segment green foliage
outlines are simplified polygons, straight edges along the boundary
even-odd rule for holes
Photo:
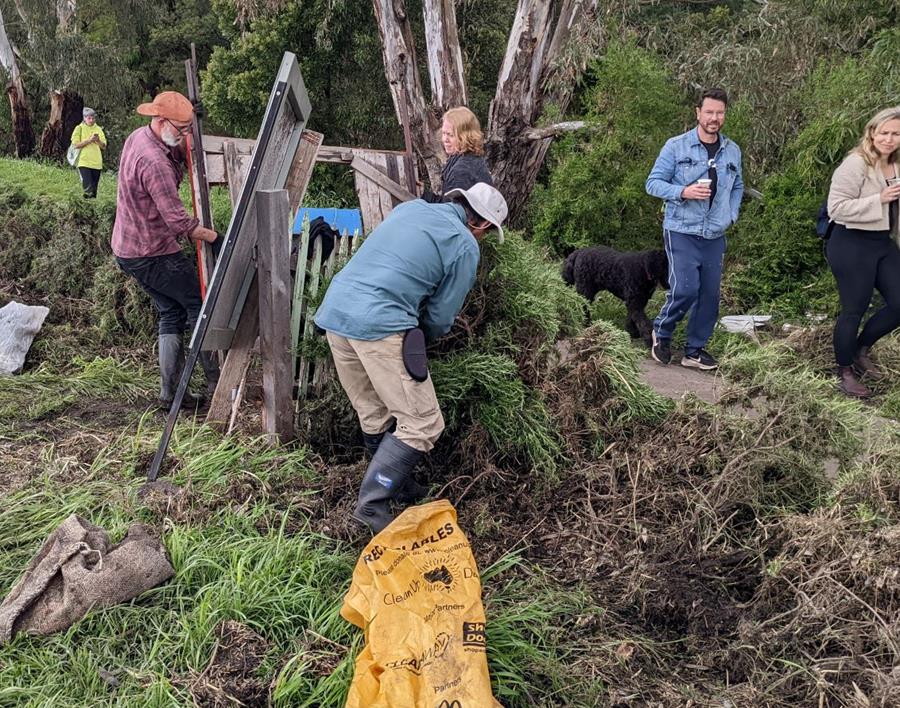
[[[738,311],[777,309],[778,313],[787,316],[803,314],[822,293],[806,286],[816,283],[822,270],[826,265],[821,241],[815,233],[815,220],[818,209],[828,190],[814,189],[789,173],[772,177],[765,185],[762,202],[745,200],[743,213],[729,238],[728,266],[723,287],[727,301]]]
[[[497,450],[507,457],[517,458],[540,472],[551,476],[555,474],[561,451],[561,442],[553,427],[546,409],[536,392],[529,390],[519,376],[515,362],[504,356],[465,351],[431,362],[430,370],[450,435],[473,423],[481,425],[487,432]]]
[[[483,286],[486,296],[486,312],[488,319],[494,326],[494,335],[498,334],[498,328],[502,326],[507,334],[507,346],[512,350],[516,349],[515,341],[523,334],[529,339],[529,346],[539,351],[555,342],[558,337],[572,334],[580,329],[583,321],[583,299],[562,280],[558,264],[546,260],[546,254],[524,240],[518,232],[506,231],[503,245],[492,241],[483,245]]]
[[[551,172],[547,186],[536,190],[533,196],[534,232],[536,242],[549,247],[559,255],[575,248],[597,244],[610,245],[624,250],[645,247],[659,242],[660,201],[645,194],[644,184],[651,165],[666,139],[684,129],[685,112],[682,97],[658,58],[631,43],[612,41],[603,57],[595,63],[588,79],[590,87],[583,100],[584,116],[594,127],[590,132],[569,136],[553,148],[550,163]]]
[[[590,343],[592,361],[600,373],[605,376],[614,395],[614,399],[610,401],[611,409],[605,412],[609,418],[609,427],[614,428],[636,422],[655,423],[661,421],[672,408],[672,401],[656,392],[641,380],[640,363],[644,356],[644,351],[631,345],[629,335],[619,327],[601,320],[593,324],[582,336],[582,340]]]
[[[745,175],[751,185],[777,169],[784,159],[783,150],[804,127],[806,120],[816,119],[797,92],[821,66],[849,57],[859,57],[870,49],[871,43],[885,27],[894,27],[900,19],[900,7],[892,0],[849,2],[845,0],[771,0],[767,2],[731,2],[708,7],[685,3],[668,3],[662,8],[633,7],[629,21],[644,45],[659,53],[679,84],[694,94],[702,87],[723,86],[729,91],[733,102],[745,105],[747,113],[746,130],[739,135],[745,158]],[[870,84],[870,110],[881,103],[875,99],[876,84]],[[725,132],[733,133],[729,117]],[[862,87],[848,84],[849,89]]]
[[[203,99],[213,121],[238,135],[255,138],[282,54],[287,50],[297,54],[313,110],[308,127],[325,132],[330,143],[374,146],[384,148],[397,147],[402,136],[397,127],[382,66],[380,42],[371,4],[345,0],[304,2],[293,0],[277,13],[264,15],[255,20],[248,31],[238,36],[233,28],[229,30],[230,48],[218,47],[213,51],[203,78]],[[234,18],[233,4],[223,1],[214,3],[224,26]]]

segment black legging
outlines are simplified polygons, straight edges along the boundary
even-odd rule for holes
[[[888,231],[867,231],[847,228],[836,223],[827,245],[827,257],[838,286],[841,310],[835,324],[833,338],[836,361],[839,366],[850,366],[859,347],[870,346],[900,325],[900,249],[891,238]],[[869,318],[861,333],[859,327],[875,289],[884,297],[885,306]]]

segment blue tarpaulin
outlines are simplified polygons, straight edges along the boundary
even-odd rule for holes
[[[324,218],[328,224],[342,235],[346,232],[352,236],[355,230],[362,234],[361,210],[355,209],[321,208],[301,208],[298,213],[293,226],[293,233],[297,234],[301,233],[303,221],[307,215],[310,221],[320,216]]]

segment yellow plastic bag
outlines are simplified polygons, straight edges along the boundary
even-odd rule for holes
[[[467,539],[457,524],[455,510],[447,500],[441,500],[407,509],[365,547],[354,570],[352,583],[340,613],[346,620],[365,630],[366,645],[357,659],[355,673],[346,704],[347,708],[488,708],[501,706],[492,696],[486,656],[485,616],[481,598],[481,586],[476,564]]]

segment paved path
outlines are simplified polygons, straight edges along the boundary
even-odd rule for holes
[[[681,366],[678,360],[674,358],[672,363],[664,367],[648,357],[640,362],[641,379],[658,393],[673,399],[679,399],[686,393],[691,393],[703,400],[713,404],[718,402],[724,383],[720,375],[715,372],[705,372]]]

